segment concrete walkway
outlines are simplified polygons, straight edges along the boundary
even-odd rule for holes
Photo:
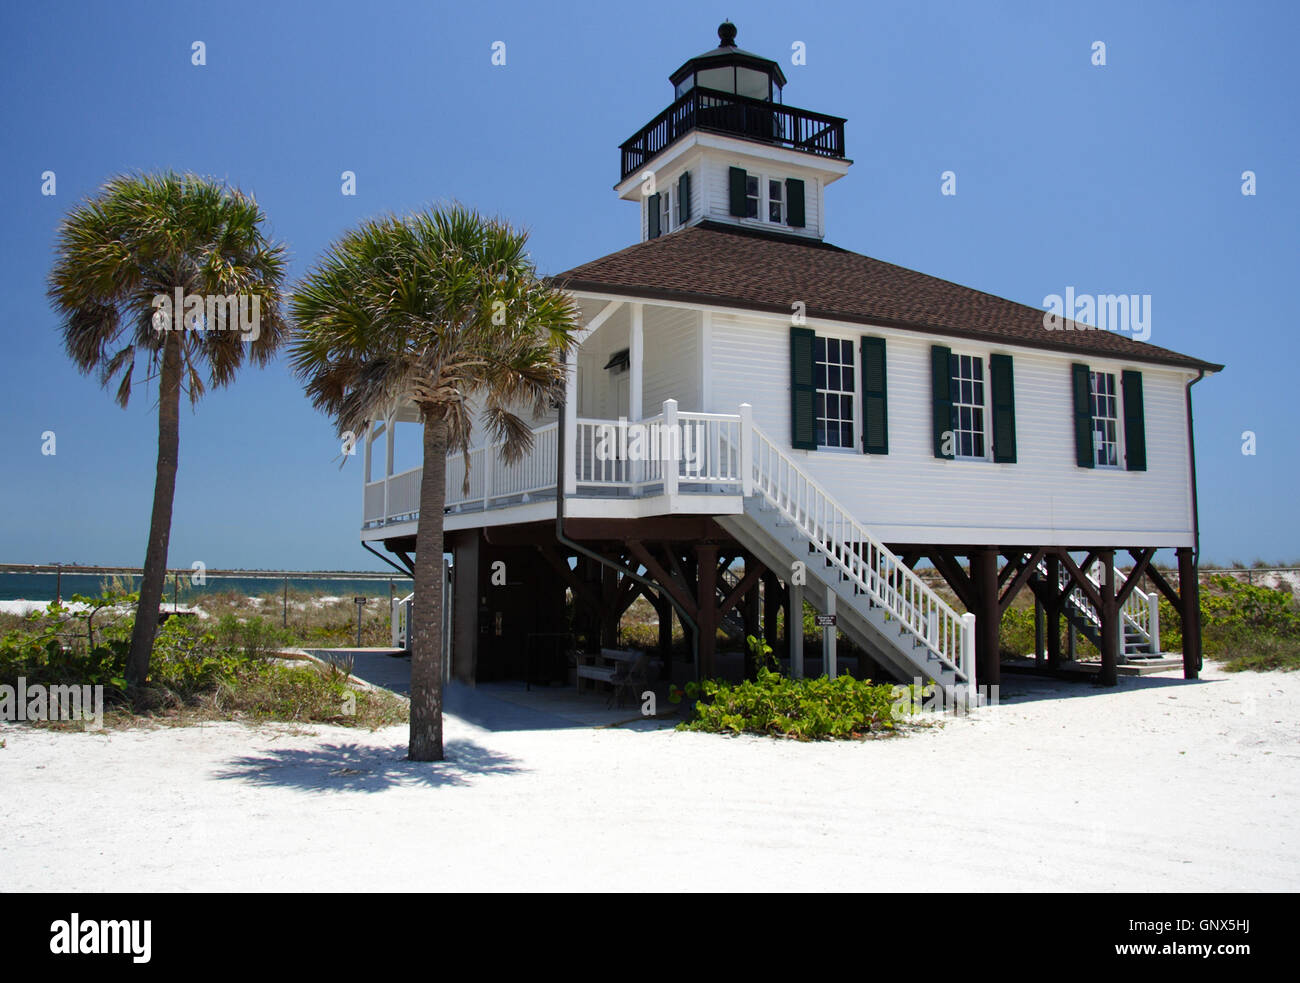
[[[638,729],[654,729],[676,725],[678,705],[670,704],[663,689],[657,694],[656,707],[661,716],[657,718],[642,717],[639,704],[629,704],[621,708],[608,706],[608,697],[602,692],[578,692],[572,687],[555,685],[526,688],[524,682],[512,681],[482,683],[472,686],[453,681],[444,688],[444,711],[480,728],[490,731],[525,731],[569,728],[622,726]],[[312,656],[339,664],[351,660],[353,677],[410,698],[410,658],[400,649],[345,649],[305,649]]]

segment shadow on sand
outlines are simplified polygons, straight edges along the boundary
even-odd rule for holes
[[[413,762],[407,759],[405,744],[376,747],[353,744],[330,744],[309,748],[282,748],[236,758],[214,777],[268,787],[276,786],[323,792],[338,791],[380,792],[393,787],[436,787],[469,785],[475,777],[516,774],[524,771],[514,758],[486,748],[469,740],[457,739],[445,743],[443,762]]]
[[[1119,677],[1117,686],[1111,688],[1101,687],[1095,680],[1088,678],[1065,679],[1003,671],[999,701],[1006,703],[1097,696],[1106,692],[1119,693],[1130,691],[1162,689],[1172,692],[1182,688],[1214,684],[1220,680],[1206,679],[1189,680],[1170,674]]]

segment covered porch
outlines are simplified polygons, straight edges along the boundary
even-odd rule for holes
[[[448,454],[446,486],[447,518],[502,509],[515,509],[508,522],[531,518],[543,510],[527,506],[555,501],[561,427],[567,448],[563,486],[566,497],[575,500],[572,514],[610,515],[610,501],[639,502],[627,515],[687,511],[718,514],[737,511],[734,498],[741,490],[742,407],[724,415],[704,412],[708,388],[701,353],[708,349],[708,314],[691,308],[602,299],[580,301],[586,323],[569,365],[563,414],[556,409],[535,421],[533,446],[520,461],[507,465],[501,458],[502,441],[491,441],[483,426],[477,426],[470,452]],[[373,424],[363,442],[363,539],[384,538],[416,528],[422,467],[395,468],[399,424],[418,434],[416,408],[404,403]],[[593,509],[580,500],[603,502]]]

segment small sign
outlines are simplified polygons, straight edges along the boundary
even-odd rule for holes
[[[815,625],[818,627],[836,627],[836,615],[817,614],[815,617]]]
[[[363,605],[367,603],[367,598],[361,596],[357,596],[353,599],[355,604],[359,605]]]

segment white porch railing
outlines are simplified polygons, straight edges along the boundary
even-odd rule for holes
[[[576,453],[573,460],[577,487],[605,494],[618,493],[634,496],[696,492],[735,494],[741,491],[740,442],[741,417],[734,415],[677,411],[675,401],[668,400],[662,414],[640,421],[577,419]]]
[[[502,441],[483,447],[473,448],[469,453],[469,490],[464,487],[466,467],[465,455],[459,452],[447,455],[446,472],[446,506],[451,509],[485,509],[520,503],[536,493],[554,493],[555,483],[558,426],[552,423],[535,430],[532,448],[521,460],[508,465],[501,459]],[[365,485],[363,527],[368,528],[418,519],[422,468],[417,467]]]
[[[661,414],[641,421],[586,419],[577,420],[575,450],[568,462],[574,472],[579,493],[605,497],[642,497],[654,494],[741,494],[743,485],[740,454],[742,418],[736,415],[676,411],[676,401],[668,400]],[[533,497],[554,495],[555,488],[558,424],[549,424],[534,431],[534,445],[521,461],[509,466],[501,458],[502,441],[473,449],[468,453],[469,487],[465,490],[466,454],[449,453],[446,468],[446,507],[456,511],[482,510],[518,504]],[[421,468],[413,468],[365,485],[363,527],[372,528],[418,518]]]

